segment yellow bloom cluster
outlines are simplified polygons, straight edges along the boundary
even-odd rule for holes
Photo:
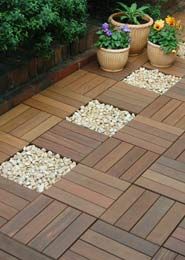
[[[169,16],[168,15],[165,19],[165,20],[160,19],[160,20],[155,21],[154,26],[153,24],[153,28],[157,30],[158,31],[162,30],[164,28],[165,24],[165,23],[173,27],[175,27],[179,30],[183,28],[182,27],[181,22],[176,20],[175,17]]]

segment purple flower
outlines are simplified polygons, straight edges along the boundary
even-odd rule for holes
[[[107,29],[106,34],[108,37],[112,36],[112,33],[109,29],[108,31]]]
[[[107,23],[103,23],[102,25],[102,29],[105,33],[109,28],[109,24]]]
[[[131,31],[128,26],[129,25],[125,25],[121,27],[121,30],[126,33],[130,33]]]

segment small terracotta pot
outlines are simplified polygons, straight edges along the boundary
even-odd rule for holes
[[[149,16],[147,15],[142,19],[146,20],[146,23],[137,25],[128,24],[128,27],[131,31],[131,36],[130,51],[130,55],[132,56],[140,54],[146,46],[147,45],[147,41],[150,30],[150,26],[151,27],[153,23],[153,19]],[[114,27],[118,27],[123,26],[126,24],[119,22],[118,23],[115,19],[116,17],[120,17],[123,13],[122,12],[118,12],[111,15],[108,20],[109,20],[109,24],[110,22]]]
[[[129,51],[130,47],[127,48],[115,50],[110,49],[100,48],[97,51],[97,55],[98,61],[102,70],[109,72],[117,72],[122,71],[128,60]]]
[[[161,49],[159,45],[153,44],[152,42],[148,41],[147,50],[148,57],[151,64],[152,65],[156,67],[163,68],[172,66],[176,59],[176,53],[165,54],[163,50]]]

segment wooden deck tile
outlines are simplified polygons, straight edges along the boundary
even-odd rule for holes
[[[52,258],[50,258],[42,254],[41,254],[34,250],[28,247],[27,247],[13,239],[8,237],[5,235],[1,233],[0,234],[0,250],[2,250],[3,251],[5,256],[9,254],[16,257],[14,258],[16,259],[27,260],[31,260],[35,259],[40,260],[48,260]],[[5,259],[7,258],[3,258],[3,260]],[[10,258],[7,259],[11,259],[11,256]],[[14,259],[13,257],[12,260]]]
[[[71,259],[76,260],[89,260],[89,258],[84,257],[78,254],[73,252],[74,251],[68,250],[63,256],[58,259],[61,260],[73,260]],[[100,258],[96,259],[98,260]],[[115,260],[117,260],[116,258]]]
[[[111,176],[107,176],[101,172],[82,165],[79,165],[70,172],[60,181],[55,184],[55,185],[45,192],[45,194],[64,203],[83,211],[94,216],[100,216],[129,186],[129,182],[121,181]]]
[[[171,158],[171,159],[175,159],[181,162],[184,162],[185,164],[185,134],[183,134],[170,148],[166,151],[165,156]]]
[[[3,260],[17,260],[17,258],[13,256],[12,257],[9,253],[3,252],[5,251],[0,250],[0,259]]]
[[[184,131],[175,127],[164,124],[160,122],[157,122],[152,119],[147,118],[142,116],[138,116],[130,122],[127,126],[123,127],[120,131],[116,133],[114,137],[129,143],[150,151],[155,153],[160,154],[164,153],[172,144],[183,132]]]
[[[63,233],[58,236],[54,241],[50,243],[46,249],[44,251],[45,255],[46,253],[47,255],[57,259],[59,257],[74,243],[74,241],[78,239],[90,225],[92,225],[95,220],[96,219],[84,213],[83,213],[77,217],[75,221],[72,222],[70,226],[63,231]]]
[[[82,163],[93,168],[101,171],[108,174],[122,179],[129,182],[134,182],[145,170],[149,168],[152,163],[158,158],[158,154],[146,150],[119,140],[114,138],[108,138],[104,143],[99,146],[84,159],[83,158]]]
[[[157,194],[138,187],[133,185],[103,214],[104,215],[100,218],[111,224],[125,230],[148,241],[152,241],[153,243],[161,245],[168,237],[177,225],[182,219],[185,215],[185,205],[181,204],[170,199],[164,197]]]
[[[185,102],[179,101],[181,100],[172,99],[166,96],[161,96],[145,109],[140,115],[148,117],[159,122],[162,122],[169,125],[185,130]]]
[[[136,184],[146,187],[154,191],[167,196],[180,202],[185,203],[185,180],[184,176],[185,172],[185,163],[180,162],[166,157],[162,157],[148,169],[136,182]]]
[[[5,225],[2,227],[1,231],[11,237],[12,237],[21,229],[38,214],[52,202],[52,199],[49,198],[43,195],[40,195],[38,198],[29,204]]]
[[[179,254],[183,255],[185,258],[185,218],[176,229],[164,245],[166,247],[169,249],[174,251],[178,253]]]
[[[150,242],[140,238],[125,231],[119,229],[101,221],[97,221],[81,238],[81,239],[76,242],[69,250],[84,257],[88,259],[92,259],[90,256],[90,252],[93,253],[94,257],[93,259],[110,259],[114,260],[123,259],[150,259],[157,251],[159,247],[156,245]],[[65,254],[63,258],[60,259],[65,259]]]
[[[136,114],[140,112],[147,106],[154,101],[154,100],[158,95],[155,93],[147,91],[143,89],[134,87],[127,84],[123,82],[119,82],[108,90],[99,96],[98,95],[98,99],[102,102],[110,104],[123,110],[127,110]]]
[[[0,189],[4,190],[8,192],[10,192],[18,197],[19,197],[30,202],[37,198],[39,195],[38,193],[32,190],[25,188],[25,187],[18,184],[14,182],[9,180],[6,178],[0,176]]]
[[[16,153],[20,150],[22,150],[23,147],[27,145],[27,142],[20,139],[9,134],[5,133],[1,131],[0,132],[0,163],[6,160],[10,157]]]
[[[29,106],[51,114],[55,116],[63,119],[67,116],[71,115],[74,111],[75,113],[76,108],[70,105],[65,104],[51,97],[47,97],[41,93],[25,101],[24,103]]]
[[[47,113],[34,108],[31,108],[28,106],[21,104],[8,112],[1,116],[0,121],[0,131],[1,131],[5,132],[22,139],[26,141],[31,141],[36,138],[49,129],[53,126],[61,121],[61,119],[55,116],[53,116]]]
[[[177,260],[177,256],[178,256],[176,253],[165,248],[161,248],[158,253],[154,256],[155,257],[151,259],[155,260]]]
[[[99,146],[103,141],[107,139],[107,136],[98,133],[83,127],[64,121],[52,128],[48,131],[32,142],[39,147],[43,147],[56,153],[69,157],[75,161],[79,161],[86,157],[93,149]]]
[[[69,259],[67,260],[73,259],[72,256],[74,257],[75,254],[75,256],[74,260],[81,259],[80,257],[82,257],[82,260],[88,259],[92,259],[92,255],[94,260],[100,260],[98,259],[104,260],[108,260],[106,259],[113,260],[120,260],[120,258],[101,249],[97,247],[82,240],[78,240],[72,248],[63,255],[64,256],[59,259],[62,260]],[[72,258],[67,258],[70,257]]]
[[[181,101],[185,101],[185,79],[183,78],[182,77],[181,81],[180,81],[168,91],[165,94],[165,96],[167,96],[171,98],[174,98]]]

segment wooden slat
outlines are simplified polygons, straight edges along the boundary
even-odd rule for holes
[[[29,242],[29,246],[30,246],[35,249],[42,252],[46,247],[50,244],[61,234],[80,216],[80,211],[74,209],[66,206],[60,215],[59,215],[46,227],[35,237]]]
[[[162,157],[135,182],[144,187],[146,187],[152,190],[160,193],[178,201],[185,203],[185,182],[184,176],[185,168],[185,164],[181,162],[175,161],[171,159],[163,157]]]
[[[25,244],[26,244],[30,241],[41,231],[55,218],[65,209],[64,205],[58,202],[54,201],[47,207],[38,215],[25,226],[18,232],[15,234],[14,238],[19,241]]]
[[[1,233],[0,234],[0,249],[18,258],[18,259],[25,260],[23,259],[31,260],[35,259],[40,260],[48,260],[51,259],[42,254],[41,254],[34,250],[30,248],[25,246],[18,242],[8,237]]]
[[[61,123],[60,123],[33,141],[34,144],[60,154],[63,156],[67,156],[76,161],[79,161],[86,157],[94,148],[98,147],[101,143],[101,142],[106,140],[107,138],[106,136],[95,132],[86,128],[81,127],[65,121]]]
[[[167,148],[171,146],[172,142],[174,142],[183,132],[182,130],[153,120],[141,116],[137,116],[134,120],[133,119],[129,125],[130,126],[125,126],[125,127],[115,134],[115,137],[123,141],[125,141],[137,146],[155,153],[161,154],[167,150]]]
[[[132,112],[135,113],[139,113],[157,97],[157,94],[153,93],[150,92],[150,93],[143,89],[141,89],[130,86],[123,82],[120,82],[115,85],[105,92],[98,96],[98,99],[103,102],[112,104],[114,106],[118,107],[123,110],[127,110]]]
[[[78,165],[74,170],[64,177],[64,179],[56,183],[52,188],[44,192],[53,198],[65,203],[85,212],[95,216],[100,216],[122,193],[125,190],[129,187],[128,183],[124,181],[119,181],[113,177],[107,177],[105,174],[82,165]]]
[[[177,259],[177,254],[172,251],[169,250],[165,248],[161,248],[158,253],[157,253],[153,259],[154,260],[173,260]]]
[[[18,184],[7,179],[0,176],[0,189],[2,189],[6,191],[10,192],[15,195],[26,200],[31,202],[33,200],[39,196],[40,195],[36,192],[32,190],[31,190],[19,185]]]
[[[97,221],[91,228],[92,230],[116,241],[119,243],[124,244],[124,245],[139,251],[147,255],[152,256],[155,254],[159,247],[159,246],[156,245],[150,242],[136,236],[130,233],[125,231],[106,223],[101,221]]]
[[[4,224],[3,228],[0,230],[4,233],[12,237],[13,236],[21,229],[31,220],[46,207],[52,202],[52,199],[48,198],[45,196],[42,195],[39,197],[31,203],[20,212],[5,225]]]
[[[80,235],[84,233],[84,232],[95,220],[96,219],[83,213],[60,235],[44,250],[44,253],[54,258],[57,258],[61,256],[74,242]]]
[[[109,238],[103,235],[91,230],[89,230],[82,236],[82,240],[84,240],[89,243],[110,253],[114,252],[114,255],[121,258],[121,259],[125,259],[123,258],[130,260],[135,259],[142,260],[146,260],[150,259],[150,257],[136,250]]]
[[[144,189],[135,186],[131,186],[126,193],[123,193],[123,195],[105,212],[101,218],[106,221],[112,224],[114,224],[129,208],[144,192]]]

